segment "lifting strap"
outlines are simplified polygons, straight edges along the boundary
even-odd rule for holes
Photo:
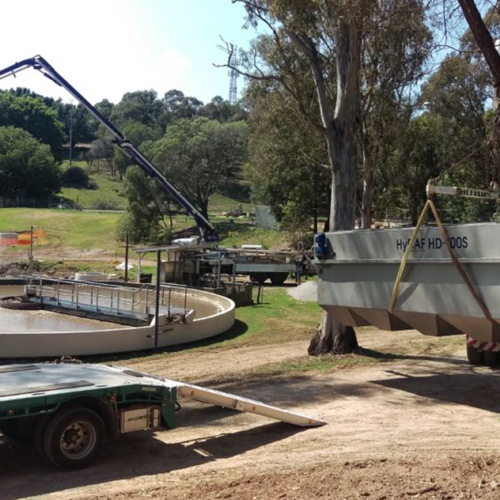
[[[426,202],[423,209],[408,245],[403,256],[394,284],[388,310],[392,314],[398,295],[399,286],[402,279],[407,262],[410,255],[413,250],[418,234],[423,224],[426,219],[429,207],[433,214],[449,255],[452,261],[455,266],[472,296],[482,311],[484,315],[492,324],[494,321],[488,309],[475,289],[470,279],[456,255],[450,244],[446,230],[442,223],[434,203],[430,197]]]

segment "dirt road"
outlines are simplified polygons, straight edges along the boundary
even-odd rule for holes
[[[133,364],[135,368],[190,380],[197,379],[226,390],[298,410],[326,420],[329,424],[322,428],[302,430],[254,416],[192,403],[185,404],[178,416],[179,427],[172,431],[146,435],[130,435],[108,446],[97,463],[85,471],[60,473],[39,461],[29,447],[0,438],[0,499],[15,499],[35,496],[61,500],[162,499],[197,499],[228,498],[244,500],[342,498],[351,499],[368,498],[380,500],[407,498],[442,499],[500,499],[500,372],[468,366],[461,347],[448,347],[445,354],[408,354],[392,361],[322,373],[310,373],[266,378],[261,376],[243,380],[237,377],[238,372],[288,356],[303,354],[304,341],[290,344],[172,354],[162,364],[154,357]],[[378,351],[395,342],[428,342],[416,332],[383,332],[363,331],[360,336],[363,344]],[[225,381],[222,385],[216,384],[221,375]]]

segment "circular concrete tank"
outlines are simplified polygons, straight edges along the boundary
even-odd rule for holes
[[[25,311],[0,309],[0,358],[8,359],[57,357],[65,355],[74,356],[120,353],[154,349],[154,320],[148,326],[132,327],[46,311]],[[173,290],[170,298],[172,307],[184,307],[185,300],[187,309],[194,311],[185,322],[160,322],[158,344],[160,348],[203,340],[224,333],[234,325],[235,317],[235,305],[232,300],[212,293],[188,288],[187,294],[182,290]],[[0,286],[0,297],[18,295],[23,292],[23,286]]]

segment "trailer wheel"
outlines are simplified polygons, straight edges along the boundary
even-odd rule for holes
[[[491,367],[498,366],[500,363],[500,357],[499,353],[495,352],[491,352],[485,351],[483,353],[484,360],[484,364]]]
[[[256,282],[260,284],[261,285],[263,285],[267,278],[268,277],[266,273],[256,272],[258,273],[252,273],[250,276],[251,280]]]
[[[479,350],[474,347],[467,344],[467,357],[470,364],[475,365],[483,365],[485,362],[484,356],[484,352]]]
[[[288,273],[270,273],[270,279],[273,285],[278,286],[279,286],[283,285],[288,277]]]
[[[106,431],[104,423],[98,414],[85,408],[68,408],[56,414],[49,420],[43,432],[43,451],[48,460],[59,468],[69,470],[85,467],[97,457],[105,441]]]

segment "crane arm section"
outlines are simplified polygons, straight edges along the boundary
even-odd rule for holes
[[[498,188],[486,189],[481,189],[453,186],[436,186],[431,179],[426,186],[426,192],[427,196],[431,196],[435,194],[446,195],[455,197],[484,199],[491,200],[498,200],[500,197],[500,192]]]
[[[214,227],[208,220],[189,200],[185,198],[175,186],[169,182],[160,170],[127,139],[112,123],[66,80],[41,56],[37,56],[18,62],[0,71],[0,80],[29,68],[33,68],[55,83],[63,88],[71,95],[113,135],[115,144],[128,156],[148,175],[156,179],[162,186],[195,220],[205,242],[214,242],[218,240]]]

